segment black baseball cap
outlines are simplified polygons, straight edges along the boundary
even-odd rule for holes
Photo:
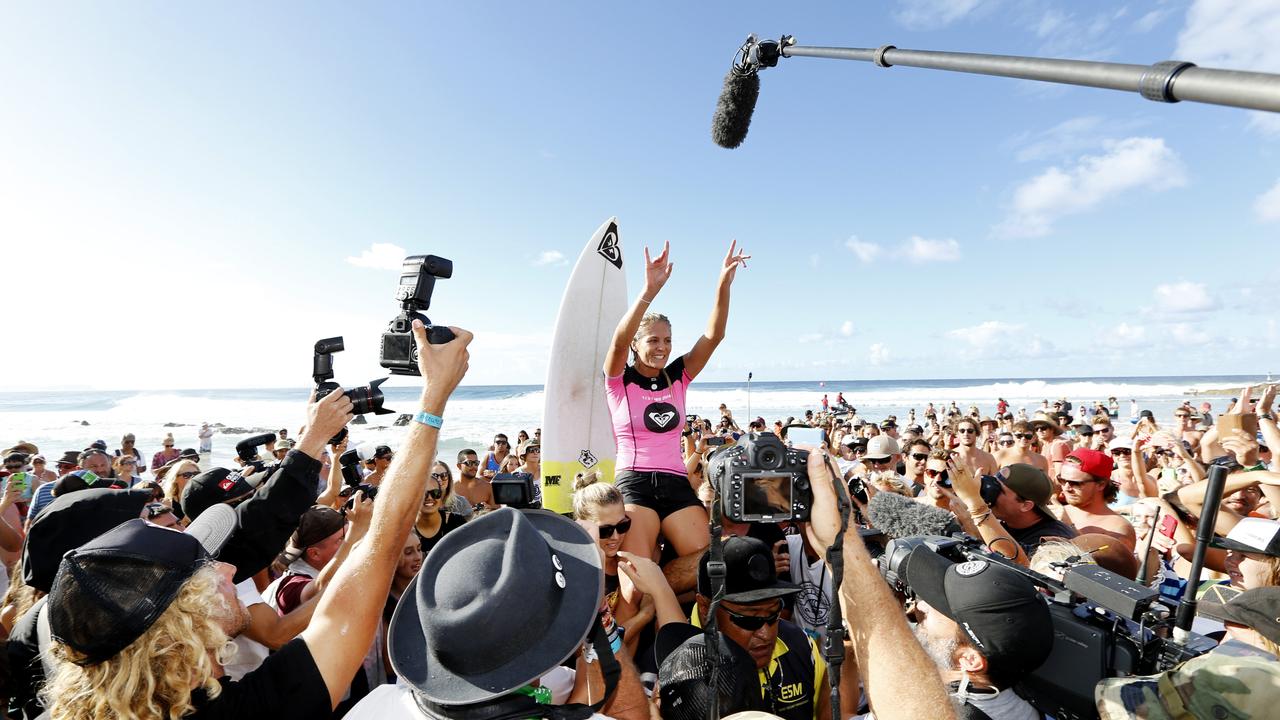
[[[1219,536],[1210,542],[1210,546],[1230,550],[1280,557],[1280,522],[1260,518],[1246,517],[1241,518],[1225,538]]]
[[[24,582],[42,592],[48,593],[58,571],[61,560],[64,555],[123,523],[139,517],[144,507],[151,501],[152,493],[149,489],[127,490],[91,488],[57,497],[45,507],[31,523],[22,549],[22,568]]]
[[[710,655],[707,651],[705,634],[702,629],[683,623],[669,623],[659,630],[655,646],[658,662],[658,684],[663,710],[662,717],[667,720],[702,720],[707,717],[713,692],[719,695],[720,710],[725,715],[747,710],[764,709],[754,660],[743,648],[720,633],[716,633],[719,650],[714,687],[712,681]]]
[[[188,579],[217,553],[235,529],[236,514],[230,507],[210,510],[184,532],[158,526],[141,519],[131,519],[67,554],[63,558],[51,588],[47,608],[52,636],[82,655],[76,664],[93,665],[111,659],[144,634],[167,609]]]
[[[763,541],[750,537],[733,536],[723,542],[724,559],[726,566],[723,600],[738,603],[752,603],[796,594],[801,590],[797,585],[777,579],[773,554]],[[711,582],[708,570],[709,550],[700,558],[697,589],[697,593],[707,598],[712,598]]]
[[[182,511],[185,516],[194,519],[211,506],[228,502],[252,493],[255,488],[247,482],[240,473],[234,473],[226,468],[213,468],[192,478],[184,488],[180,502]]]
[[[1011,670],[1031,671],[1043,663],[1053,647],[1054,634],[1051,616],[1047,605],[1031,581],[1016,571],[985,559],[954,563],[922,545],[911,552],[905,572],[907,582],[917,596],[937,611],[956,622],[975,647],[991,662]]]
[[[189,459],[198,461],[200,458],[198,451],[192,448],[182,449],[179,458],[182,459]]]

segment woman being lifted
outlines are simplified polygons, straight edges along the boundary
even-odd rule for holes
[[[606,391],[617,447],[615,485],[622,494],[632,526],[622,545],[625,551],[654,560],[659,530],[684,562],[672,565],[694,569],[683,577],[667,576],[677,594],[696,585],[697,559],[709,543],[708,515],[690,484],[680,446],[688,384],[703,370],[725,333],[732,285],[737,269],[751,257],[738,250],[734,240],[726,254],[719,274],[715,303],[705,331],[689,352],[671,362],[672,330],[667,316],[650,311],[650,306],[671,275],[673,265],[669,260],[669,242],[654,260],[645,248],[645,287],[618,326],[605,361]],[[633,361],[628,366],[628,351]]]

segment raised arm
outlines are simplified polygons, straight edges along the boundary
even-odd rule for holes
[[[698,339],[690,352],[685,355],[685,368],[691,377],[696,377],[706,365],[715,349],[724,338],[730,303],[730,289],[739,266],[745,267],[745,263],[751,256],[743,254],[736,246],[736,240],[733,240],[723,262],[717,287],[715,303],[704,334]]]
[[[877,720],[949,720],[955,717],[943,683],[937,669],[913,635],[900,606],[869,556],[855,528],[846,530],[843,548],[844,572],[839,594],[843,615],[850,627],[844,671],[853,674],[850,663],[854,663]],[[840,522],[832,476],[825,453],[810,452],[808,471],[814,495],[810,522],[805,528],[814,547],[825,549],[833,544]],[[842,682],[842,705],[850,688]]]
[[[1257,408],[1259,427],[1266,445],[1273,453],[1280,452],[1280,429],[1277,425],[1273,412],[1273,406],[1279,385],[1273,384],[1268,384],[1265,389]]]
[[[982,498],[980,492],[980,481],[964,462],[958,462],[953,455],[947,460],[948,472],[956,496],[969,508],[968,512],[982,539],[990,549],[1024,566],[1029,565],[1029,560],[1021,545],[1017,543],[995,516],[988,504]]]
[[[628,350],[646,312],[670,276],[674,266],[669,260],[669,242],[665,242],[662,254],[651,260],[648,248],[644,248],[645,262],[645,287],[619,323],[605,359],[604,372],[607,377],[615,377],[621,374],[626,367]]]
[[[367,535],[352,551],[348,559],[338,568],[330,586],[323,593],[311,623],[302,635],[330,692],[332,706],[336,706],[342,698],[355,672],[360,666],[377,630],[398,556],[421,504],[428,472],[436,453],[439,428],[420,422],[413,422],[380,487]],[[456,339],[443,345],[429,345],[422,322],[414,320],[413,330],[419,351],[419,369],[426,382],[419,409],[430,415],[442,417],[448,397],[466,373],[471,332],[452,327]]]

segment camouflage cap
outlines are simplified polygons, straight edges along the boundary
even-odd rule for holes
[[[1280,700],[1280,663],[1254,658],[1209,654],[1188,661],[1160,675],[1105,679],[1096,688],[1095,697],[1101,720],[1128,720],[1135,717],[1147,720],[1236,719],[1268,717]]]

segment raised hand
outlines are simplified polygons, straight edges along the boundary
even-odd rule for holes
[[[651,259],[648,247],[644,248],[645,264],[645,296],[651,301],[657,292],[661,290],[671,275],[674,265],[669,260],[669,242],[664,242],[663,252],[655,258]]]
[[[738,267],[745,267],[746,261],[752,257],[745,254],[736,247],[736,239],[732,241],[724,260],[721,276],[724,281],[728,282],[732,282],[736,274]]]

